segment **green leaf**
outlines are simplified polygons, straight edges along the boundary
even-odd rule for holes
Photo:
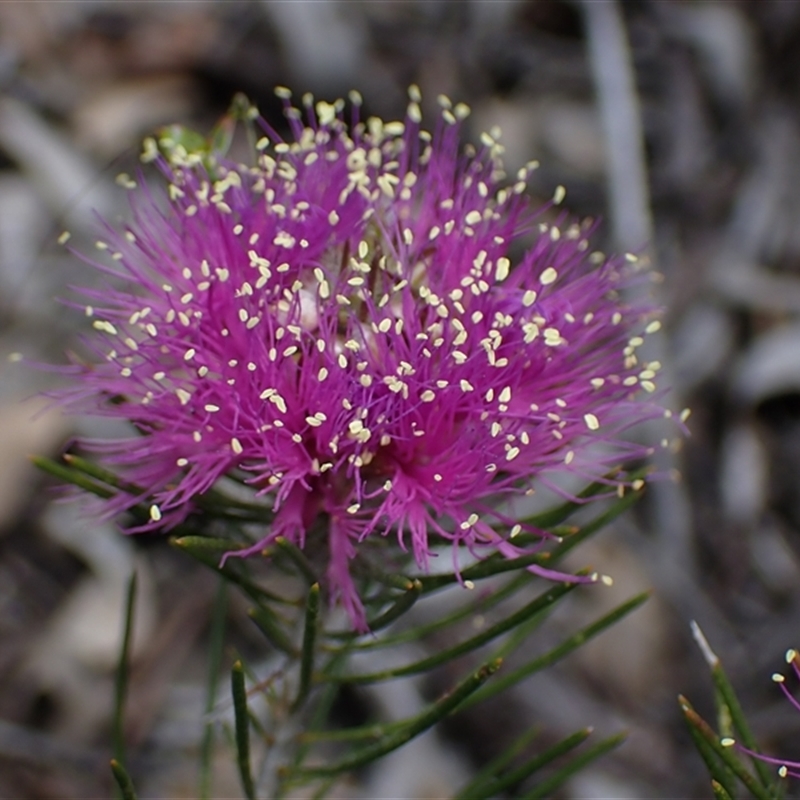
[[[112,738],[114,758],[120,764],[125,761],[124,715],[130,669],[130,654],[137,587],[137,577],[134,571],[128,581],[123,622],[123,632],[120,653],[115,680],[114,708],[113,717]]]
[[[243,666],[241,661],[236,661],[233,666],[231,674],[231,682],[235,721],[235,737],[237,756],[237,763],[243,789],[247,800],[255,800],[255,789],[251,769],[249,727],[250,722],[247,704],[247,699]]]
[[[569,763],[543,782],[537,785],[527,793],[520,795],[520,800],[542,800],[542,798],[551,798],[554,791],[574,775],[589,764],[622,744],[628,736],[623,733],[608,738],[578,755]]]
[[[641,491],[631,491],[600,515],[568,535],[549,552],[537,552],[514,558],[508,558],[498,553],[490,556],[466,569],[461,572],[461,581],[476,580],[535,565],[552,569],[566,554],[612,521],[633,505],[641,495]],[[425,594],[459,581],[459,577],[454,573],[420,577]],[[540,542],[538,538],[533,539],[520,535],[511,543]],[[565,505],[581,507],[574,503]]]
[[[379,616],[367,622],[367,626],[372,634],[390,625],[410,610],[417,601],[421,595],[422,586],[419,580],[413,580],[410,588],[397,599],[394,604]]]
[[[298,745],[292,759],[292,764],[295,768],[303,762],[311,749],[312,743],[304,738],[310,734],[319,731],[326,723],[330,717],[331,711],[341,688],[336,684],[330,683],[321,687],[311,711],[310,717],[305,727],[305,732],[298,737]],[[332,668],[337,669],[339,664],[345,660],[348,654],[343,650],[336,654],[330,659]]]
[[[130,507],[127,511],[139,522],[146,522],[150,520],[149,506],[144,497],[144,489],[125,481],[115,474],[85,459],[69,454],[63,456],[66,463],[60,463],[44,456],[32,456],[31,461],[38,468],[65,483],[73,485],[102,499],[110,499],[122,493],[135,497],[140,497],[142,501]],[[218,510],[214,515],[219,518],[235,522],[259,522],[267,524],[272,520],[273,516],[269,510],[254,506],[242,511]],[[190,525],[180,524],[172,528],[174,534],[191,531]],[[194,496],[193,501],[201,508],[207,505],[206,496]]]
[[[455,796],[452,800],[473,800],[481,787],[496,780],[502,771],[522,752],[527,748],[540,733],[540,728],[534,727],[526,731],[513,742],[500,754],[490,761],[479,771],[475,774],[467,785]],[[484,792],[482,796],[488,793]]]
[[[532,757],[516,768],[503,775],[495,774],[488,780],[484,780],[476,784],[475,780],[467,787],[458,794],[454,800],[483,800],[484,798],[497,795],[509,789],[513,791],[519,784],[535,772],[547,766],[555,760],[581,744],[590,736],[592,729],[588,728],[577,732],[569,736],[537,755]]]
[[[319,580],[317,576],[306,557],[298,547],[283,537],[277,537],[275,541],[275,546],[282,552],[287,555],[310,586],[318,584]]]
[[[716,780],[712,780],[711,785],[715,800],[733,800],[733,796]]]
[[[493,555],[462,571],[460,577],[454,573],[448,573],[437,575],[423,575],[418,578],[422,584],[423,593],[427,594],[449,585],[460,582],[475,581],[494,576],[507,572],[514,571],[533,565],[543,565],[548,559],[546,554],[534,553],[516,558],[506,558],[499,554]]]
[[[543,610],[533,616],[510,633],[495,651],[493,655],[498,658],[505,660],[521,646],[525,643],[529,636],[542,625],[554,609],[554,607]]]
[[[690,724],[684,713],[684,718],[695,747],[704,762],[713,782],[722,787],[726,793],[734,797],[736,793],[736,779],[734,773],[724,764],[694,725]],[[688,705],[688,701],[681,696],[678,701],[683,712]]]
[[[552,564],[556,563],[579,544],[586,540],[595,533],[603,529],[634,505],[642,496],[643,490],[628,492],[621,498],[612,503],[612,505],[599,515],[582,526],[575,533],[565,537],[563,541],[555,546],[551,552]]]
[[[258,605],[248,610],[248,615],[274,647],[292,657],[297,658],[300,654],[288,634],[283,628],[280,621],[275,613],[265,605]]]
[[[643,604],[650,597],[650,592],[644,592],[630,599],[596,621],[585,627],[546,653],[511,672],[502,676],[476,694],[464,706],[470,707],[502,692],[542,669],[560,660]]]
[[[275,517],[270,508],[254,503],[250,503],[230,498],[218,489],[212,488],[202,494],[192,496],[192,502],[195,506],[219,519],[225,519],[236,522],[255,522],[270,523]],[[143,487],[125,480],[115,473],[91,461],[76,455],[67,453],[62,456],[65,463],[75,471],[95,479],[107,487],[145,500],[146,491]],[[60,467],[55,461],[50,463]],[[62,479],[73,481],[63,476]]]
[[[121,763],[115,759],[111,759],[110,765],[114,778],[122,800],[137,800],[135,789],[131,779]]]
[[[702,739],[725,766],[729,768],[744,785],[756,800],[773,800],[773,792],[762,786],[760,782],[751,774],[737,756],[732,748],[723,746],[713,730],[694,710],[685,698],[681,697],[680,702],[685,721]]]
[[[300,709],[307,698],[310,688],[315,655],[315,648],[319,607],[320,585],[316,583],[310,587],[307,600],[304,631],[301,655],[300,670],[300,678],[298,695],[292,707],[294,711]]]
[[[735,692],[722,666],[721,662],[718,658],[716,662],[711,668],[711,675],[717,692],[728,712],[737,736],[746,748],[758,754],[759,748],[757,742],[750,729],[743,711]],[[753,759],[754,766],[758,777],[762,785],[768,789],[774,786],[771,771],[765,763],[757,759]]]
[[[364,641],[355,642],[348,645],[354,651],[382,649],[413,641],[418,641],[437,631],[448,628],[456,623],[474,615],[485,612],[516,592],[524,586],[529,586],[531,582],[531,574],[525,573],[515,577],[504,586],[488,596],[480,592],[471,593],[471,601],[448,615],[436,618],[431,622],[415,626],[409,629],[380,637],[371,637]],[[352,633],[335,632],[327,634],[331,638],[342,636],[352,636]],[[408,591],[414,588],[413,583]]]
[[[228,552],[235,551],[243,547],[242,543],[231,540],[195,535],[186,535],[170,538],[169,543],[174,547],[187,553],[194,558],[226,578],[232,583],[238,586],[257,602],[261,603],[265,600],[287,605],[296,605],[295,601],[284,598],[260,586],[249,579],[243,573],[245,566],[240,558],[230,559],[223,567],[219,566],[223,555]]]
[[[709,644],[699,625],[693,621],[691,625],[693,635],[710,669],[713,682],[719,729],[722,735],[717,737],[718,741],[721,737],[741,740],[745,748],[753,753],[760,753],[759,748],[755,737],[750,729],[734,689],[725,672],[721,661]],[[767,764],[757,758],[750,756],[756,777],[764,788],[776,797],[780,796],[780,791],[773,779],[771,772]],[[727,792],[733,793],[731,780],[727,783],[711,771],[711,775],[724,785]],[[706,761],[701,745],[697,741],[697,733],[693,731],[696,746]],[[689,702],[682,698],[687,707]]]
[[[114,490],[97,482],[80,471],[42,456],[32,456],[31,461],[38,468],[62,481],[76,486],[104,499],[112,498],[116,493]]]
[[[214,738],[214,723],[209,718],[214,708],[223,655],[227,609],[227,580],[220,576],[217,592],[213,607],[210,632],[208,678],[205,709],[206,717],[201,745],[199,787],[199,796],[201,800],[210,800],[211,785],[212,783],[211,766]]]
[[[475,649],[519,625],[544,609],[549,607],[576,588],[578,584],[560,584],[552,586],[544,593],[513,614],[462,643],[443,650],[436,654],[406,666],[373,673],[346,675],[323,675],[322,680],[334,680],[338,682],[359,683],[371,683],[427,671]]]
[[[335,785],[341,778],[340,776],[336,776],[323,781],[319,788],[315,792],[309,800],[323,800]]]
[[[585,507],[587,503],[568,501],[557,507],[522,520],[527,524],[537,527],[543,530],[550,530],[567,519],[575,512]],[[597,481],[591,484],[581,491],[577,496],[581,500],[587,500],[599,494],[611,492],[615,487],[604,482]],[[629,473],[627,477],[630,482],[644,478],[649,471],[649,467],[643,467]],[[644,489],[626,491],[626,496],[633,495],[638,498]],[[615,476],[612,472],[607,478],[614,480]]]
[[[224,569],[218,567],[220,561],[224,554],[242,549],[244,545],[239,542],[225,538],[216,538],[199,535],[188,535],[170,538],[170,544],[188,553],[201,562],[212,566],[215,570]]]
[[[300,734],[300,741],[309,744],[321,742],[340,742],[377,741],[402,729],[410,720],[401,720],[399,721],[370,723],[363,725],[331,730],[308,730]]]
[[[403,728],[372,745],[367,746],[331,765],[302,767],[297,769],[285,768],[283,773],[294,782],[311,778],[326,778],[359,768],[393,751],[434,725],[451,713],[468,697],[480,687],[500,666],[500,660],[495,660],[484,665],[432,705],[424,712],[411,720]]]
[[[136,496],[142,495],[144,491],[141,487],[125,481],[114,473],[97,465],[96,463],[75,455],[67,453],[63,455],[63,459],[69,466],[106,484],[109,486]]]
[[[372,564],[366,564],[369,575],[381,583],[392,588],[403,591],[407,591],[411,589],[413,584],[413,579],[407,576],[393,573],[383,573]]]

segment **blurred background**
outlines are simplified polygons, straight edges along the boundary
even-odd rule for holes
[[[136,170],[139,140],[163,124],[180,122],[206,132],[242,90],[276,127],[283,128],[275,84],[329,99],[360,89],[368,113],[395,120],[404,114],[409,83],[418,83],[430,121],[440,92],[473,107],[465,134],[472,139],[493,125],[501,126],[509,172],[535,157],[542,165],[531,181],[534,200],[543,202],[563,183],[573,213],[602,219],[595,245],[607,250],[648,250],[663,279],[653,289],[666,317],[657,356],[666,362],[672,408],[691,407],[690,436],[665,468],[679,467],[683,480],[651,489],[645,502],[581,555],[617,580],[606,596],[574,601],[564,622],[653,586],[654,598],[621,625],[551,671],[441,731],[428,747],[402,751],[378,774],[366,773],[341,791],[340,797],[445,797],[516,732],[535,724],[553,738],[589,724],[605,734],[629,730],[628,744],[571,783],[563,798],[697,798],[710,796],[707,779],[679,718],[676,695],[683,691],[705,715],[711,713],[711,684],[688,627],[695,618],[726,665],[763,746],[789,757],[800,758],[800,720],[768,678],[782,667],[785,648],[800,644],[800,13],[793,0],[576,2],[565,0],[348,0],[126,2],[122,0],[0,2],[0,798],[108,798],[109,714],[125,583],[135,565],[141,580],[129,735],[142,796],[191,798],[204,686],[207,617],[215,581],[157,540],[122,538],[111,524],[90,524],[75,505],[55,504],[53,488],[28,462],[29,453],[57,453],[75,433],[97,433],[97,422],[64,419],[36,398],[51,377],[8,360],[10,354],[59,363],[86,321],[54,300],[97,278],[56,243],[66,227],[79,249],[90,252],[99,228],[94,208],[111,221],[126,213],[127,200],[115,176]],[[434,679],[406,687],[408,697],[344,697],[342,714],[359,716],[441,690]],[[257,661],[262,640],[234,601],[230,610],[231,635],[239,649]],[[230,752],[221,747],[216,784],[220,798],[240,796]]]

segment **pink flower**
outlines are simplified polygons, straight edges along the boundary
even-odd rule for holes
[[[114,287],[84,291],[96,331],[90,342],[98,360],[85,368],[71,398],[73,407],[131,421],[137,435],[122,440],[91,443],[108,463],[141,488],[153,506],[147,530],[172,527],[196,510],[192,500],[228,473],[247,474],[256,493],[272,496],[276,522],[253,547],[229,555],[255,555],[279,535],[301,546],[313,521],[327,519],[329,592],[344,604],[358,627],[365,617],[348,568],[363,538],[391,535],[426,569],[434,543],[445,540],[476,553],[519,554],[497,501],[549,484],[562,472],[595,481],[623,461],[645,455],[646,449],[621,437],[630,426],[664,413],[650,398],[659,365],[636,359],[645,334],[658,329],[650,307],[624,300],[636,270],[633,260],[589,254],[589,226],[531,210],[524,194],[529,168],[506,180],[496,134],[483,134],[480,148],[459,149],[460,121],[469,110],[446,102],[432,134],[420,127],[419,94],[414,86],[405,121],[358,120],[359,97],[353,94],[351,125],[343,122],[344,102],[308,104],[307,124],[282,89],[294,141],[285,142],[267,126],[250,165],[190,152],[173,141],[147,142],[144,159],[156,162],[168,180],[167,194],[134,189],[132,223],[124,230],[107,233]],[[117,509],[143,500],[125,494],[115,499]]]

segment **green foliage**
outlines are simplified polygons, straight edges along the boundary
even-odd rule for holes
[[[133,572],[128,584],[123,625],[123,632],[119,660],[116,673],[114,707],[113,718],[112,743],[115,760],[120,764],[125,762],[124,719],[124,713],[130,667],[130,655],[137,587],[137,577]]]
[[[225,627],[228,605],[228,583],[224,578],[220,578],[212,613],[209,648],[209,670],[205,709],[206,717],[210,717],[215,705],[220,674],[221,673],[224,647]],[[211,767],[213,752],[215,726],[208,718],[204,724],[200,755],[199,794],[200,800],[210,800],[212,783]]]
[[[243,666],[241,661],[236,661],[233,666],[231,674],[231,682],[235,720],[235,737],[237,756],[237,763],[244,792],[247,800],[255,800],[255,789],[252,775],[250,749],[250,724]]]
[[[598,587],[545,581],[526,571],[531,564],[555,568],[565,555],[625,511],[642,492],[587,506],[595,512],[578,525],[571,521],[584,504],[568,503],[525,521],[560,536],[550,550],[508,559],[496,554],[463,569],[460,574],[404,575],[405,563],[380,538],[374,547],[368,541],[354,563],[354,575],[367,610],[370,632],[365,635],[333,625],[325,612],[318,572],[308,553],[280,538],[258,559],[229,559],[220,567],[222,555],[250,544],[251,523],[269,524],[271,511],[258,503],[242,502],[217,489],[196,500],[199,512],[174,530],[170,544],[220,575],[220,588],[213,610],[206,711],[201,747],[199,797],[213,797],[211,758],[217,722],[213,722],[224,650],[227,592],[233,587],[250,600],[249,614],[280,666],[262,682],[238,659],[231,670],[233,721],[230,731],[244,796],[282,798],[300,787],[309,787],[314,797],[324,798],[340,779],[371,764],[452,715],[491,698],[562,659],[639,607],[649,595],[639,594],[577,630],[563,630],[559,642],[537,649],[535,634],[557,606],[574,593],[601,591]],[[538,731],[527,731],[460,788],[454,800],[476,800],[494,797],[547,798],[583,767],[622,743],[624,734],[593,742],[588,727],[555,742],[538,743]],[[345,687],[368,686],[434,670],[451,676],[450,690],[407,718],[344,728],[332,724],[331,709]],[[102,497],[138,490],[88,461],[70,455],[63,463],[37,457],[34,462],[47,472]],[[131,584],[118,686],[113,771],[124,800],[134,797],[132,782],[123,768],[122,719],[135,582]],[[354,667],[370,652],[397,650],[446,630],[451,643],[422,658],[374,672]],[[737,754],[721,746],[716,736],[695,725],[695,737],[715,765],[716,797],[731,797],[736,778],[744,780],[732,763]],[[462,604],[431,620],[410,611],[458,582],[470,588]],[[293,577],[277,592],[270,569]],[[144,501],[130,512],[135,519],[146,519],[150,509]],[[733,725],[740,729],[738,706],[720,689],[732,711]],[[747,773],[759,789],[758,800],[777,797]],[[582,494],[586,500],[608,488],[595,483]],[[268,712],[254,712],[253,696],[261,695]],[[514,543],[529,544],[524,533]]]
[[[137,800],[137,796],[132,782],[130,777],[122,765],[115,759],[110,760],[110,767],[122,800]]]
[[[719,659],[711,650],[699,629],[693,624],[694,632],[709,665],[714,688],[717,723],[717,731],[704,719],[700,716],[685,697],[679,696],[679,706],[693,742],[709,773],[713,796],[719,800],[736,800],[741,797],[749,797],[758,800],[780,800],[784,795],[784,787],[766,763],[752,756],[760,753],[755,737],[750,728],[734,689]],[[742,747],[735,746],[733,742],[740,742]]]
[[[131,780],[123,765],[125,758],[124,717],[130,670],[130,655],[137,588],[137,579],[135,571],[129,579],[124,610],[122,640],[116,674],[112,723],[112,746],[114,757],[110,763],[112,773],[115,779],[117,797],[123,800],[136,800],[136,794]]]

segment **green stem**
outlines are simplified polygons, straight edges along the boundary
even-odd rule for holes
[[[205,708],[206,718],[210,716],[214,708],[222,661],[225,633],[225,624],[227,613],[227,580],[220,576],[216,597],[214,601],[210,632],[208,679]],[[212,784],[211,764],[214,738],[214,723],[208,718],[204,725],[203,738],[201,744],[199,787],[199,796],[201,800],[210,800]]]
[[[384,612],[377,617],[367,622],[368,629],[372,633],[387,627],[402,616],[411,609],[420,597],[422,586],[419,580],[414,580],[411,587],[395,601],[395,603]]]
[[[300,678],[298,695],[292,706],[293,711],[300,709],[307,698],[310,690],[315,654],[315,648],[320,596],[320,588],[319,583],[314,583],[309,590],[306,607],[305,623],[301,654],[300,671]]]
[[[101,467],[93,462],[75,455],[67,453],[63,455],[63,460],[71,467],[92,477],[97,479],[110,486],[138,497],[144,493],[144,489],[134,484],[125,481],[114,473]]]
[[[635,503],[641,492],[630,492],[616,502],[608,510],[573,533],[566,537],[549,552],[541,553],[532,553],[521,557],[508,559],[497,553],[462,571],[461,576],[462,580],[477,580],[506,572],[536,565],[552,568],[561,558],[600,529],[604,527]],[[427,594],[458,581],[458,576],[452,573],[441,575],[419,577],[423,586],[423,592]]]
[[[525,519],[524,522],[544,530],[550,530],[567,519],[573,513],[581,508],[585,507],[585,503],[568,501],[557,507]],[[611,491],[612,487],[605,483],[596,482],[591,484],[579,493],[577,497],[582,500],[587,500],[598,494]],[[632,481],[638,478],[644,478],[650,468],[644,467],[629,473],[628,480]],[[642,494],[641,490],[634,490],[626,493],[626,497],[633,495],[637,497]]]
[[[42,456],[32,456],[31,461],[35,466],[60,480],[83,489],[104,499],[108,499],[116,495],[115,491],[98,483],[82,473],[69,467]]]
[[[734,773],[756,800],[773,800],[772,793],[763,787],[753,776],[736,756],[732,748],[723,747],[714,731],[694,710],[685,698],[680,698],[681,708],[686,722],[704,741],[721,761]]]
[[[477,693],[464,706],[470,707],[502,692],[538,671],[560,660],[644,603],[650,597],[650,592],[645,592],[619,606],[600,619],[582,629],[548,652],[498,679]]]
[[[733,796],[716,780],[712,779],[711,783],[712,791],[714,795],[715,800],[733,800]]]
[[[527,748],[540,733],[540,729],[535,727],[526,731],[498,756],[488,762],[452,800],[474,800],[477,792],[482,791],[484,786],[496,780],[499,775],[523,750]]]
[[[362,642],[350,643],[350,648],[355,651],[382,649],[413,641],[418,641],[439,630],[448,628],[458,622],[469,617],[486,611],[498,604],[524,586],[529,586],[531,582],[531,576],[526,573],[517,576],[500,589],[487,597],[479,596],[458,609],[449,615],[435,619],[434,621],[392,634]],[[327,634],[332,638],[338,638],[339,633]]]
[[[127,587],[121,647],[115,682],[113,726],[112,738],[114,758],[121,765],[125,760],[124,714],[130,671],[130,655],[137,587],[137,577],[135,571],[129,579]]]
[[[576,732],[537,755],[531,758],[515,769],[502,776],[494,776],[492,780],[484,781],[476,786],[473,784],[457,796],[454,800],[483,800],[483,798],[497,796],[509,789],[513,790],[524,780],[538,770],[546,766],[559,757],[582,744],[591,734],[592,730],[588,728]]]
[[[576,588],[579,584],[563,584],[554,586],[518,611],[502,621],[460,644],[444,650],[434,655],[404,667],[395,668],[373,673],[351,675],[323,676],[323,679],[354,683],[370,683],[424,672],[469,652],[519,625],[543,609],[552,605],[565,595]]]
[[[376,741],[401,729],[410,721],[406,719],[398,721],[375,723],[340,729],[316,731],[312,730],[304,731],[300,736],[301,742],[310,744],[320,742],[352,742],[369,740]]]
[[[759,753],[758,744],[750,729],[743,711],[734,690],[723,669],[721,662],[717,660],[711,668],[712,679],[719,695],[729,711],[731,720],[738,736],[746,748],[754,752]],[[767,788],[773,787],[772,776],[766,764],[754,758],[755,770],[763,786]]]
[[[687,721],[687,726],[694,745],[706,766],[713,783],[723,788],[728,795],[736,796],[736,781],[734,773],[719,759],[714,751],[695,727]],[[682,709],[687,704],[684,698],[680,697],[679,701]]]
[[[286,776],[294,781],[307,779],[332,777],[358,768],[375,760],[398,748],[413,738],[434,725],[458,707],[461,703],[481,686],[500,666],[500,660],[495,660],[483,666],[469,676],[450,692],[445,695],[401,730],[372,745],[363,748],[347,758],[328,766],[312,766],[287,771]]]
[[[309,719],[305,727],[306,734],[320,730],[330,717],[331,711],[341,688],[332,682],[321,687],[316,701],[313,705]],[[304,733],[298,739],[298,745],[295,749],[292,760],[292,767],[298,767],[306,758],[312,746],[311,742],[307,742],[303,740]],[[347,659],[349,653],[344,649],[331,657],[328,667],[336,670],[339,664]]]
[[[231,676],[231,682],[235,719],[235,736],[237,755],[237,760],[242,786],[247,800],[255,800],[255,789],[251,769],[249,733],[249,718],[244,673],[242,662],[238,660],[233,665]]]
[[[244,547],[240,542],[197,535],[185,535],[170,538],[169,543],[225,577],[231,582],[237,585],[254,600],[260,603],[265,599],[285,605],[298,605],[295,601],[289,600],[259,586],[232,568],[230,560],[223,568],[219,566],[223,553],[235,551]],[[236,559],[239,565],[242,559]]]
[[[529,792],[520,796],[521,800],[541,800],[545,798],[551,798],[555,790],[571,777],[590,763],[614,749],[623,743],[628,735],[623,733],[604,740],[576,757],[572,761],[549,778],[536,786]]]
[[[275,546],[289,557],[307,582],[311,586],[318,583],[319,579],[315,573],[308,560],[298,547],[283,537],[278,537],[275,541]]]
[[[115,759],[111,759],[110,763],[110,767],[122,800],[137,800],[135,789],[131,779],[127,772],[119,761]]]
[[[282,627],[275,613],[265,605],[258,605],[248,610],[248,615],[261,631],[273,647],[296,659],[299,655],[298,650]]]

